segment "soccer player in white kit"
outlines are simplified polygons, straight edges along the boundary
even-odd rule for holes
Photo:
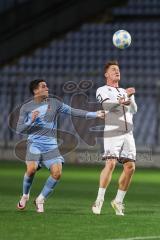
[[[118,190],[115,199],[111,200],[111,205],[115,211],[116,215],[124,216],[124,206],[123,202],[124,198],[129,186],[133,175],[135,170],[136,150],[135,143],[133,135],[133,122],[132,120],[133,116],[137,111],[137,106],[134,99],[135,89],[131,88],[124,89],[119,87],[120,75],[120,71],[119,66],[117,61],[109,61],[105,66],[104,76],[107,84],[97,89],[96,96],[98,100],[102,105],[107,114],[105,119],[104,138],[104,154],[102,159],[106,161],[105,166],[101,172],[100,177],[99,188],[97,198],[92,208],[92,212],[95,214],[100,214],[101,210],[104,200],[105,193],[111,180],[113,172],[118,161],[123,164],[123,170],[119,180]]]

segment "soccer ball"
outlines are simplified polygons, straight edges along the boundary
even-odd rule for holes
[[[131,37],[130,33],[125,30],[119,30],[115,32],[113,36],[113,42],[114,46],[120,49],[124,49],[130,46],[131,42]]]

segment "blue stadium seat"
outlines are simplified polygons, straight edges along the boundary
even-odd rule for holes
[[[106,61],[112,59],[116,59],[120,62],[122,79],[122,84],[124,87],[135,86],[137,91],[136,99],[137,99],[139,110],[135,118],[135,134],[136,140],[140,145],[153,144],[155,140],[156,112],[155,108],[156,88],[156,84],[159,80],[160,72],[160,52],[159,35],[160,31],[159,22],[155,20],[151,22],[138,20],[135,22],[127,22],[123,21],[119,22],[95,24],[97,23],[85,24],[77,30],[66,34],[64,38],[51,41],[46,47],[36,49],[32,54],[21,57],[16,64],[8,65],[1,68],[1,74],[0,79],[3,83],[0,90],[0,103],[2,115],[5,116],[9,113],[11,106],[10,94],[8,94],[10,87],[10,83],[15,84],[15,104],[19,104],[29,97],[28,87],[27,86],[30,80],[41,77],[47,80],[54,94],[63,96],[63,83],[72,80],[78,82],[82,80],[92,80],[94,84],[93,88],[89,91],[89,95],[96,101],[95,96],[96,88],[104,84],[103,67]],[[115,14],[123,15],[128,14],[146,15],[147,14],[160,14],[160,0],[154,0],[138,1],[130,0],[127,8],[120,7],[114,10]],[[120,50],[115,48],[112,43],[112,34],[119,29],[126,29],[131,33],[132,39],[132,44],[127,50]],[[3,134],[7,132],[7,127],[5,124],[5,128],[0,135],[0,140],[3,140]],[[70,125],[67,119],[64,125],[68,130]],[[152,95],[153,99],[148,99],[147,95]],[[153,124],[149,128],[151,120]],[[4,122],[1,117],[0,123]],[[150,133],[147,135],[147,130]],[[147,107],[149,103],[150,108]]]

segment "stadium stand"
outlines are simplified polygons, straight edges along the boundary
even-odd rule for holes
[[[39,77],[45,78],[48,82],[52,92],[60,97],[64,98],[65,102],[70,103],[72,94],[63,93],[63,84],[69,81],[74,81],[78,83],[82,80],[93,80],[93,88],[86,92],[92,100],[96,101],[95,96],[96,88],[103,85],[103,66],[106,61],[112,59],[118,59],[121,67],[122,75],[122,86],[126,87],[131,86],[135,86],[137,91],[136,97],[139,110],[135,118],[135,134],[137,145],[152,145],[156,144],[157,110],[156,100],[158,92],[157,87],[157,82],[159,82],[160,70],[160,50],[159,39],[160,27],[159,22],[155,19],[145,21],[137,19],[135,25],[135,21],[126,21],[106,23],[87,23],[74,31],[68,33],[62,38],[54,40],[49,43],[44,47],[40,47],[31,53],[18,59],[14,64],[4,66],[1,70],[1,78],[2,86],[0,90],[1,108],[0,124],[3,129],[0,134],[1,141],[6,137],[10,138],[11,135],[6,122],[6,117],[12,108],[26,100],[29,96],[27,86],[30,80]],[[117,8],[113,11],[115,15],[143,15],[156,15],[160,13],[159,0],[136,1],[130,0],[127,8]],[[112,34],[119,29],[126,29],[131,33],[132,39],[132,46],[126,50],[120,50],[115,48],[112,43]],[[64,120],[64,115],[62,121],[64,122],[63,129],[72,128],[68,117]],[[12,139],[16,139],[16,135],[12,135]],[[13,94],[8,94],[9,90]]]
[[[148,0],[143,1],[139,0],[130,0],[128,3],[128,4],[127,8],[121,7],[123,8],[115,8],[114,10],[114,14],[126,15],[143,15],[141,16],[148,15],[156,15],[160,14],[160,4],[159,0],[152,0],[154,1]]]

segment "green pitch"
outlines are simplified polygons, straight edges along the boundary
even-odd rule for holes
[[[16,209],[16,205],[20,195],[23,175],[25,167],[23,163],[0,162],[0,240],[38,240],[42,239],[47,240],[96,240],[119,239],[160,239],[160,175],[159,170],[137,169],[130,189],[125,199],[126,211],[124,217],[116,216],[109,203],[115,195],[117,188],[117,180],[120,173],[120,169],[115,170],[111,184],[105,198],[105,202],[101,216],[96,216],[91,213],[91,207],[96,197],[98,185],[99,174],[102,166],[71,166],[66,164],[63,169],[63,176],[53,195],[48,200],[45,205],[45,214],[40,214],[36,213],[33,203],[34,199],[39,192],[48,175],[48,171],[45,169],[38,172],[32,187],[31,198],[26,210],[21,212]]]

